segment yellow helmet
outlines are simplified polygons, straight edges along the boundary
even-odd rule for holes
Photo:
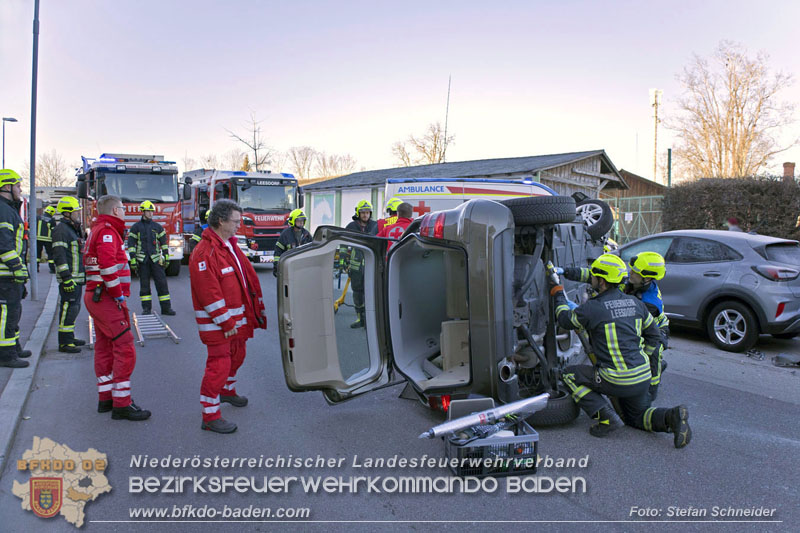
[[[8,169],[2,169],[0,172],[0,187],[7,185],[13,185],[19,183],[21,183],[22,179],[14,170]]]
[[[372,206],[370,202],[366,200],[363,200],[358,202],[355,209],[356,215],[360,215],[361,210],[362,211],[372,211]]]
[[[44,210],[44,212],[50,215],[52,215],[56,214],[56,207],[52,205],[48,205]]]
[[[65,196],[58,201],[57,208],[57,213],[68,213],[80,210],[82,209],[77,199],[73,197],[69,196]]]
[[[664,276],[666,272],[664,258],[659,254],[655,252],[643,252],[630,258],[629,263],[630,269],[644,278],[652,278],[656,280],[661,280]]]
[[[623,260],[618,256],[610,254],[603,254],[592,263],[590,268],[591,274],[604,279],[608,282],[616,284],[621,282],[627,274],[627,269]]]
[[[140,211],[155,211],[155,207],[152,201],[146,200],[140,204]]]
[[[307,220],[307,218],[304,212],[300,209],[296,209],[291,211],[288,218],[287,222],[290,226],[295,227],[295,222],[299,219]]]
[[[387,201],[386,206],[387,211],[394,212],[398,211],[397,210],[399,205],[403,203],[403,201],[395,197],[392,197]]]

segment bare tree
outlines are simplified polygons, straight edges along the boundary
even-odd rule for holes
[[[352,173],[356,167],[357,163],[355,159],[352,155],[348,154],[341,155],[337,154],[327,154],[323,152],[317,152],[316,157],[315,169],[317,177],[334,177]]]
[[[220,168],[219,162],[217,157],[215,154],[209,153],[199,158],[198,162],[201,167],[205,169],[213,169]]]
[[[249,158],[245,152],[237,148],[230,150],[222,155],[220,160],[223,168],[231,170],[250,170]]]
[[[250,120],[247,124],[248,132],[243,137],[231,131],[226,129],[230,137],[242,143],[251,151],[253,156],[250,163],[254,168],[255,171],[259,171],[260,167],[268,165],[273,154],[273,150],[267,145],[263,137],[260,125],[262,121],[257,120],[255,113],[251,111]]]
[[[696,56],[677,78],[683,87],[683,93],[678,102],[679,114],[666,125],[677,132],[678,142],[675,152],[676,159],[690,170],[688,177],[741,177],[758,175],[775,155],[795,145],[797,140],[782,148],[778,143],[777,136],[782,128],[794,122],[794,109],[792,104],[778,101],[777,94],[793,82],[791,75],[770,72],[767,65],[768,55],[761,51],[754,57],[748,57],[743,45],[723,40],[710,60]]]
[[[191,170],[197,167],[197,162],[187,154],[189,152],[185,152],[182,162],[184,170],[185,171]]]
[[[436,164],[444,162],[445,153],[448,146],[454,142],[454,135],[445,136],[444,130],[440,122],[429,124],[427,131],[423,136],[419,137],[412,135],[405,141],[399,141],[394,144],[392,149],[393,153],[400,162],[400,166],[410,166],[413,164]]]
[[[293,147],[288,150],[288,156],[291,169],[294,175],[300,180],[310,178],[311,170],[317,155],[317,151],[308,146],[302,146],[298,147]]]
[[[46,152],[39,155],[36,164],[36,185],[46,187],[61,187],[74,185],[75,181],[75,166],[68,165],[56,150],[52,149],[50,152]],[[22,176],[25,183],[30,183],[30,164],[26,161],[23,168]]]

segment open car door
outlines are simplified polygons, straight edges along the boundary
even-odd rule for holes
[[[331,226],[321,226],[316,231],[313,243],[285,252],[275,266],[278,270],[278,311],[280,343],[286,383],[292,392],[321,390],[329,403],[334,404],[381,387],[390,381],[392,364],[385,307],[384,271],[387,241]]]

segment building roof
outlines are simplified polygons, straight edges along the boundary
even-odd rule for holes
[[[359,172],[315,183],[304,187],[305,190],[320,190],[338,188],[368,187],[385,184],[388,179],[419,178],[426,178],[442,180],[475,177],[499,176],[522,173],[534,173],[558,167],[600,155],[613,173],[617,187],[627,188],[625,180],[603,150],[522,157],[477,160],[384,169]]]
[[[639,181],[645,185],[666,190],[668,187],[652,180],[638,175],[624,169],[619,169],[620,173],[627,182],[634,181]]]

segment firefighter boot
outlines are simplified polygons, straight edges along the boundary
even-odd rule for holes
[[[125,419],[133,421],[141,421],[146,420],[151,416],[151,412],[148,410],[143,410],[134,403],[132,401],[131,404],[125,407],[120,408],[116,407],[112,407],[112,419],[117,420]]]
[[[668,430],[674,434],[674,444],[675,448],[682,448],[688,445],[691,440],[692,434],[688,422],[689,413],[687,406],[681,405],[668,410],[666,414],[666,423]]]
[[[172,316],[176,315],[176,312],[172,309],[170,304],[168,303],[165,305],[162,304],[161,309],[161,314],[163,315]]]
[[[150,301],[143,301],[142,304],[142,313],[143,315],[147,315],[152,314],[152,302]]]
[[[0,367],[19,368],[24,368],[29,366],[29,362],[18,358],[18,357],[14,356],[9,358],[0,358]]]
[[[590,434],[593,436],[602,438],[619,428],[624,426],[624,424],[615,411],[609,405],[600,409],[594,416],[598,421],[598,423],[589,428]]]
[[[207,422],[202,422],[201,429],[225,434],[235,432],[237,428],[236,424],[227,421],[221,418],[215,420]]]
[[[60,344],[58,350],[59,352],[66,353],[80,353],[81,349],[77,347],[76,346],[76,345],[72,343],[67,343],[69,344]]]
[[[72,341],[73,344],[77,347],[83,346],[86,345],[86,342],[87,341],[75,338]]]

